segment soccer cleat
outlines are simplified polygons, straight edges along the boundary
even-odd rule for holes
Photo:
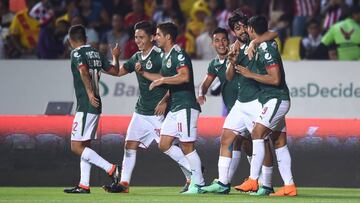
[[[180,193],[184,193],[184,192],[188,191],[191,181],[192,180],[186,180],[186,182],[181,191],[180,192]]]
[[[64,188],[64,193],[80,194],[89,194],[90,192],[90,191],[89,187],[85,188],[80,186],[74,186],[76,187],[65,189]]]
[[[202,194],[206,192],[202,190],[201,187],[204,187],[196,184],[194,184],[190,183],[189,187],[187,191],[182,193],[183,194]]]
[[[274,189],[272,187],[260,186],[257,192],[251,192],[250,195],[255,196],[267,196],[271,194],[272,193],[274,193]]]
[[[293,185],[286,185],[274,193],[270,194],[270,196],[297,196],[297,189],[295,185],[296,184],[291,184]]]
[[[212,183],[211,185],[203,187],[200,189],[206,192],[212,193],[225,194],[229,194],[230,190],[230,184],[228,184],[226,185],[215,179]]]
[[[129,193],[129,184],[126,182],[120,182],[118,183],[113,183],[109,185],[105,185],[101,187],[107,192],[112,193]]]
[[[254,179],[248,178],[248,179],[244,181],[241,185],[235,186],[235,189],[239,191],[246,192],[256,192],[258,189],[258,181]]]
[[[118,184],[117,183],[119,182],[120,178],[120,166],[118,165],[113,165],[111,169],[108,173],[109,177],[112,179],[112,183]]]

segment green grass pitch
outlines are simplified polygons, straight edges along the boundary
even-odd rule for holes
[[[63,188],[57,187],[0,187],[0,203],[7,202],[36,203],[40,202],[49,203],[67,202],[78,203],[93,202],[97,203],[126,202],[133,203],[142,202],[147,203],[151,202],[162,203],[175,202],[180,203],[228,203],[226,202],[233,203],[245,202],[249,203],[254,202],[258,203],[263,202],[302,202],[339,202],[343,203],[352,202],[360,202],[360,189],[319,188],[298,188],[298,197],[255,197],[232,190],[229,195],[204,194],[198,195],[182,195],[178,193],[180,189],[179,187],[131,187],[130,194],[115,194],[105,193],[100,187],[91,187],[91,194],[66,194],[62,192]]]

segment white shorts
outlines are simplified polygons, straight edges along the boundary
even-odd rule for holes
[[[176,137],[178,138],[180,142],[193,142],[196,140],[197,136],[197,123],[199,115],[199,111],[194,109],[181,109],[181,110],[174,112],[169,112],[166,117],[162,125],[161,130],[161,135],[166,135]]]
[[[225,120],[223,127],[225,129],[229,129],[242,136],[249,136],[249,134],[245,132],[247,131],[252,132],[255,122],[258,116],[262,106],[261,103],[256,100],[244,103],[240,102],[237,100]]]
[[[153,141],[154,139],[158,144],[159,142],[160,130],[164,118],[163,116],[149,115],[142,115],[137,113],[133,113],[133,115],[127,130],[127,134],[125,140],[126,141],[136,141],[140,142],[140,143],[139,147],[144,148],[148,148],[149,146]]]
[[[286,132],[285,116],[289,110],[290,108],[290,101],[286,100],[282,100],[276,99],[275,98],[268,101],[268,102],[264,104],[259,116],[258,117],[256,121],[257,123],[261,124],[270,129],[273,131],[277,131]]]
[[[85,141],[93,139],[96,139],[96,133],[98,125],[100,115],[99,114],[95,114],[80,112],[76,112],[73,122],[71,136],[71,140],[74,141]]]

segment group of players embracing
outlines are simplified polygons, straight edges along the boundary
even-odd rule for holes
[[[86,44],[86,35],[84,27],[77,25],[71,27],[69,31],[69,41],[73,49],[71,53],[71,68],[74,79],[74,86],[77,99],[77,111],[74,119],[71,136],[71,150],[80,157],[80,183],[73,188],[65,189],[65,193],[90,193],[89,182],[91,165],[93,164],[105,170],[112,179],[112,183],[103,187],[105,191],[115,193],[128,193],[133,169],[135,165],[138,147],[146,149],[155,139],[160,150],[177,162],[185,177],[186,183],[180,193],[185,194],[220,193],[227,195],[230,191],[232,178],[240,161],[242,149],[246,153],[251,166],[249,178],[234,189],[254,195],[296,196],[297,192],[291,172],[291,158],[286,142],[286,132],[285,117],[290,107],[290,99],[281,57],[275,41],[276,33],[269,31],[267,19],[261,16],[255,16],[249,19],[239,11],[234,11],[228,22],[236,40],[231,46],[227,30],[218,27],[212,34],[212,44],[218,56],[209,63],[206,76],[200,86],[197,95],[195,91],[192,62],[188,54],[175,43],[179,28],[169,21],[155,26],[150,22],[144,21],[135,24],[135,41],[139,50],[127,62],[119,64],[120,47],[116,44],[112,51],[113,59],[112,64],[95,49]],[[90,148],[90,141],[95,138],[101,110],[101,101],[99,93],[99,82],[101,72],[119,77],[135,72],[139,86],[140,94],[126,134],[123,159],[121,169],[118,165],[109,163]],[[206,187],[203,175],[201,160],[194,146],[197,136],[197,122],[201,110],[200,106],[206,102],[205,94],[216,77],[220,80],[223,100],[229,113],[223,126],[218,164],[218,177]],[[285,186],[274,192],[272,184],[273,159],[270,147],[274,147],[280,173]],[[179,140],[179,145],[174,144],[175,139]]]

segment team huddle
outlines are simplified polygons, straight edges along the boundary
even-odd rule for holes
[[[160,24],[155,27],[152,23],[146,21],[138,22],[135,26],[135,42],[140,50],[123,64],[119,64],[120,48],[116,44],[112,51],[112,64],[95,49],[86,44],[86,35],[84,27],[80,25],[72,26],[69,31],[69,42],[73,49],[71,53],[71,69],[73,73],[77,107],[71,134],[71,150],[80,157],[80,183],[73,188],[65,189],[65,193],[90,193],[90,169],[93,164],[103,169],[112,178],[112,183],[102,187],[105,191],[115,193],[128,193],[133,169],[135,165],[137,149],[141,147],[146,149],[155,139],[161,151],[177,162],[185,177],[185,185],[181,191],[182,194],[191,194],[214,193],[226,194],[230,192],[232,178],[240,162],[241,148],[246,153],[251,166],[249,178],[240,185],[234,187],[237,191],[247,192],[251,195],[296,196],[297,192],[291,172],[291,158],[286,142],[286,132],[285,117],[290,107],[290,99],[281,57],[274,39],[278,35],[268,30],[268,22],[263,16],[255,16],[249,19],[240,12],[235,11],[227,22],[236,39],[231,47],[227,29],[217,28],[212,35],[212,44],[218,56],[210,62],[206,75],[196,96],[194,85],[193,69],[190,57],[175,42],[178,32],[177,26],[170,22]],[[120,77],[135,71],[139,86],[140,94],[126,134],[123,159],[121,169],[118,165],[109,163],[90,148],[90,141],[95,138],[101,110],[101,102],[98,86],[101,72]],[[197,122],[201,110],[200,106],[206,102],[206,93],[217,76],[220,81],[223,100],[229,113],[225,120],[223,127],[218,165],[218,177],[209,185],[205,185],[201,161],[194,145],[197,138]],[[272,184],[273,159],[269,142],[273,143],[280,173],[285,186],[274,192]],[[174,144],[175,139],[179,141],[179,145]]]

